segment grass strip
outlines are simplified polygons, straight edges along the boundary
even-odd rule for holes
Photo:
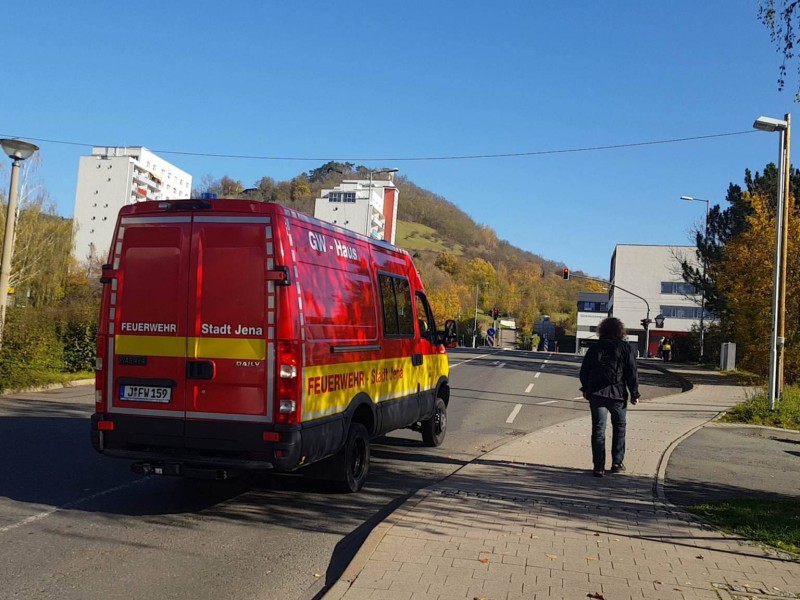
[[[760,542],[784,551],[800,554],[800,503],[794,501],[771,499],[739,499],[726,501],[711,502],[690,507],[690,511],[722,530],[755,541]]]
[[[781,397],[777,400],[774,411],[769,409],[767,393],[763,392],[755,394],[743,402],[730,409],[720,420],[729,423],[743,423],[776,427],[794,430],[800,430],[800,389],[796,386],[786,386]]]

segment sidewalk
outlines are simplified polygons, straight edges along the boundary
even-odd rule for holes
[[[626,473],[595,478],[590,474],[590,414],[529,434],[492,451],[438,484],[420,491],[371,533],[342,577],[325,596],[325,600],[442,600],[583,599],[691,599],[800,598],[800,561],[711,530],[667,502],[663,493],[663,478],[670,452],[681,439],[745,397],[743,387],[700,384],[690,391],[643,402],[628,411]],[[691,379],[691,372],[677,373]]]

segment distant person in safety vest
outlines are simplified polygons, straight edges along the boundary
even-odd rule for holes
[[[668,336],[664,341],[662,349],[662,354],[663,360],[667,362],[671,360],[672,343],[672,339]]]
[[[580,371],[581,391],[590,404],[592,423],[591,441],[593,464],[593,476],[602,478],[605,474],[606,457],[605,436],[607,414],[611,415],[612,426],[611,473],[625,472],[624,460],[626,448],[625,444],[627,405],[630,396],[632,406],[636,405],[640,397],[638,389],[638,375],[635,354],[632,347],[625,341],[626,333],[623,323],[618,318],[610,317],[603,320],[598,327],[599,342],[589,348],[583,360]]]

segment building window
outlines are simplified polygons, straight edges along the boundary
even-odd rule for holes
[[[695,295],[699,293],[696,287],[690,283],[682,282],[661,282],[661,294],[682,295],[686,296],[691,295]]]
[[[581,312],[595,312],[608,313],[608,303],[606,302],[578,301],[578,310]]]
[[[664,315],[665,318],[686,319],[692,319],[699,320],[700,318],[701,311],[700,307],[690,306],[668,306],[662,305],[660,308],[660,313]],[[711,320],[712,316],[706,311],[705,315],[705,319]]]
[[[356,203],[356,196],[355,192],[329,192],[328,198],[329,202],[333,202]]]

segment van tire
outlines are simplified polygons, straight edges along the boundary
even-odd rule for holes
[[[359,491],[363,486],[368,475],[370,459],[370,447],[369,438],[366,428],[362,423],[353,422],[350,426],[345,444],[336,456],[334,462],[337,478],[333,486],[337,491],[345,493],[353,493]]]
[[[436,447],[441,445],[445,437],[447,420],[446,415],[446,405],[444,401],[441,397],[437,397],[434,406],[434,412],[430,419],[421,422],[421,431],[424,445],[431,447]]]

